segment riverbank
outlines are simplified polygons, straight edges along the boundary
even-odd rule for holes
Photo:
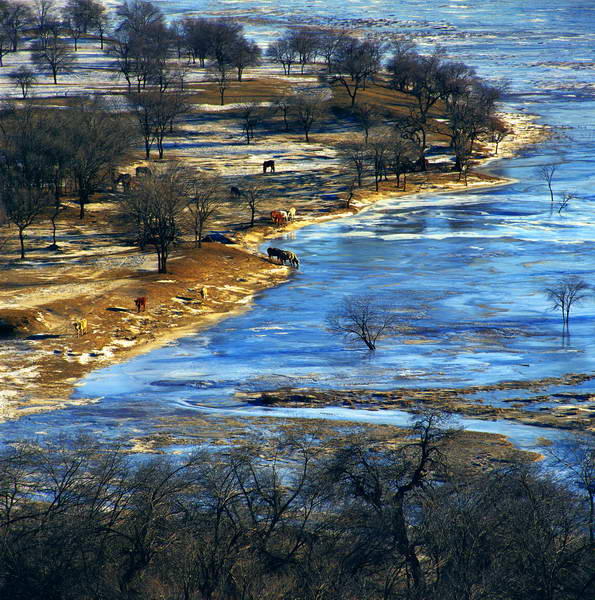
[[[297,220],[280,229],[271,226],[264,215],[254,228],[246,229],[242,224],[226,231],[236,244],[205,243],[201,249],[187,247],[178,249],[172,258],[167,276],[154,273],[154,255],[140,254],[127,245],[123,233],[115,240],[98,234],[104,227],[117,221],[117,202],[91,203],[87,220],[81,224],[74,216],[74,206],[61,225],[70,234],[57,256],[43,251],[32,252],[27,261],[7,264],[0,296],[0,317],[5,324],[14,325],[19,337],[5,340],[0,355],[3,370],[0,374],[0,419],[7,420],[77,404],[95,402],[94,398],[71,400],[72,392],[78,381],[93,370],[125,361],[246,310],[256,294],[290,277],[290,268],[269,263],[256,249],[262,241],[316,223],[354,213],[386,198],[403,198],[404,203],[420,194],[459,191],[506,184],[511,181],[476,170],[494,157],[480,159],[468,179],[467,187],[453,172],[432,171],[410,174],[406,190],[396,190],[394,182],[384,182],[378,194],[365,188],[357,191],[348,210],[330,173],[328,186],[316,196],[312,195],[302,199]],[[501,144],[498,158],[509,157],[544,138],[548,132],[529,115],[506,115],[507,120],[514,133]],[[86,318],[89,324],[89,334],[77,339],[71,326],[73,318]],[[132,300],[141,295],[148,297],[147,311],[137,314]],[[265,215],[276,201],[273,197],[261,207]],[[200,293],[204,287],[208,291],[205,299]],[[323,191],[328,198],[321,201]]]

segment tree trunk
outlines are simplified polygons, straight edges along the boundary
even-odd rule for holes
[[[79,218],[83,220],[85,213],[85,206],[88,201],[89,197],[89,193],[87,189],[79,181],[79,201],[80,207]]]
[[[23,259],[25,258],[24,237],[23,232],[24,232],[23,228],[19,228],[19,232],[20,250],[20,258]]]
[[[58,85],[57,84],[57,69],[54,67],[52,67],[53,80],[54,84]]]

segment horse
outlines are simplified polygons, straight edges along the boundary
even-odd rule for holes
[[[284,224],[288,219],[288,215],[286,211],[273,210],[270,214],[271,216],[271,220],[272,220],[274,224],[279,226]]]
[[[269,247],[267,250],[268,257],[271,262],[273,258],[277,259],[281,264],[289,263],[289,265],[299,269],[299,260],[296,254],[291,251],[281,249],[277,248]]]
[[[146,310],[147,299],[146,295],[141,297],[137,297],[134,301],[135,305],[137,309],[137,313],[139,313]]]
[[[289,221],[294,221],[295,219],[296,213],[296,209],[293,207],[291,207],[287,212]]]
[[[132,181],[132,177],[130,174],[126,173],[120,173],[117,177],[115,181],[115,185],[121,184],[124,191],[129,191],[131,186]]]
[[[297,269],[299,269],[300,262],[297,256],[294,252],[286,250],[282,250],[282,260],[283,264],[287,262],[292,266]]]
[[[273,160],[267,160],[263,162],[263,173],[267,173],[267,169],[270,168],[271,173],[275,173],[275,161]]]
[[[282,262],[283,251],[277,248],[270,247],[268,248],[267,249],[267,253],[270,261],[271,259],[271,262],[273,258],[275,258]]]
[[[235,186],[231,186],[230,189],[230,195],[235,198],[240,198],[243,194],[243,193],[239,188]]]
[[[85,335],[87,332],[87,320],[83,318],[81,319],[75,319],[72,323],[76,336],[79,337]]]

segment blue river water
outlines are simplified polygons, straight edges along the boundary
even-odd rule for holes
[[[413,36],[422,49],[440,42],[450,55],[475,66],[481,75],[494,81],[508,80],[511,92],[504,109],[535,114],[556,131],[553,140],[526,150],[521,156],[492,164],[491,172],[518,180],[510,186],[453,194],[422,195],[399,200],[387,200],[355,216],[307,228],[267,244],[292,249],[301,258],[301,269],[285,284],[258,295],[251,310],[203,332],[122,364],[93,372],[78,389],[77,396],[102,398],[99,403],[26,418],[0,426],[0,438],[7,440],[42,431],[53,434],[82,426],[106,438],[124,431],[146,431],[160,417],[187,413],[319,417],[403,424],[404,415],[395,411],[298,411],[257,408],[234,400],[233,394],[290,386],[332,388],[459,387],[595,371],[595,297],[573,308],[569,338],[563,338],[560,315],[551,308],[543,290],[571,272],[595,284],[595,175],[592,158],[595,152],[595,4],[586,0],[560,0],[537,8],[527,0],[341,1],[288,0],[282,5],[255,0],[219,2],[200,0],[156,1],[172,19],[189,10],[201,14],[228,14],[246,18],[246,31],[263,41],[280,32],[279,23],[346,25],[351,22],[372,33],[397,32]],[[402,333],[381,342],[374,356],[359,348],[348,347],[325,328],[325,316],[336,309],[344,296],[368,294],[391,306],[399,317]],[[519,446],[528,447],[544,429],[511,424],[467,421],[469,428],[507,433]],[[564,191],[577,195],[562,213],[551,206],[547,189],[535,172],[540,165],[558,164],[554,185],[557,199]]]

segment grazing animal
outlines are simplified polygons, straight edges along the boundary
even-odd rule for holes
[[[200,291],[200,294],[203,300],[206,300],[208,296],[208,291],[206,287],[204,286],[203,286]]]
[[[137,309],[137,313],[139,313],[146,310],[147,299],[146,295],[141,297],[137,297],[134,301],[135,304]]]
[[[243,193],[239,188],[235,186],[231,186],[230,189],[230,194],[232,197],[239,198],[243,195]]]
[[[282,250],[283,255],[282,260],[283,263],[288,262],[289,264],[297,269],[299,269],[300,262],[296,254],[292,251]]]
[[[271,262],[273,258],[277,259],[281,264],[289,263],[289,265],[299,269],[299,260],[296,254],[291,251],[270,247],[267,250],[268,257]]]
[[[278,259],[281,262],[283,262],[283,251],[277,248],[276,248],[271,247],[267,248],[267,253],[270,261],[274,258]]]
[[[145,166],[139,166],[135,168],[136,177],[152,176],[152,172],[150,168]]]
[[[263,173],[266,173],[269,168],[272,173],[275,173],[275,161],[273,160],[267,160],[263,162]]]
[[[296,211],[295,207],[291,207],[287,212],[289,221],[294,221],[296,216]]]
[[[115,185],[121,184],[124,191],[129,191],[131,186],[132,181],[132,177],[130,174],[126,173],[120,173],[116,179]]]
[[[79,337],[85,335],[87,332],[87,320],[83,318],[84,319],[75,319],[72,323],[76,336]]]
[[[287,211],[282,211],[274,210],[270,213],[271,217],[271,221],[272,220],[274,224],[279,226],[284,224],[287,220],[288,216],[286,212]]]

